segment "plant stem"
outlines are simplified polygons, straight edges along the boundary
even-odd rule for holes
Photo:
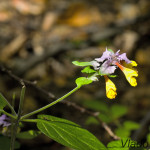
[[[3,99],[11,110],[14,115],[16,116],[16,113],[14,109],[7,100],[0,92],[0,98]]]
[[[37,123],[37,121],[38,119],[24,119],[20,121],[27,122]]]
[[[12,114],[5,112],[7,111],[1,110],[0,111],[1,112],[10,117],[14,119],[16,119],[16,116],[10,115]]]
[[[81,87],[77,87],[75,88],[65,95],[60,98],[45,106],[32,112],[21,117],[21,120],[31,116],[32,115],[36,114],[52,106],[66,98],[73,93],[79,89]]]
[[[14,126],[12,130],[13,131],[11,139],[11,143],[10,150],[14,150],[16,135],[19,124],[20,118],[21,118],[21,114],[23,106],[24,97],[25,93],[25,88],[26,90],[25,86],[23,86],[21,92],[20,100],[18,112],[16,121],[15,122]]]

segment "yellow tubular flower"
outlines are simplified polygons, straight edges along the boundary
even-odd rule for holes
[[[106,76],[104,76],[106,83],[106,96],[110,99],[114,99],[116,96],[117,95],[116,88],[115,84]]]
[[[123,66],[118,63],[115,64],[124,72],[122,73],[124,73],[127,80],[131,85],[131,86],[135,86],[133,87],[137,86],[137,82],[135,77],[138,77],[138,74],[137,69],[136,71],[133,67],[132,69],[133,66],[137,66],[137,63],[135,61],[131,61],[131,62],[132,63],[128,64],[123,63]]]
[[[137,86],[136,78],[134,78],[138,76],[138,75],[137,71],[127,68],[123,67],[125,68],[122,70],[125,75],[125,76],[127,80],[131,85],[132,86]]]

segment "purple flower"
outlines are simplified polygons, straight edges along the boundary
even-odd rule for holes
[[[106,75],[114,73],[114,71],[115,71],[117,67],[115,66],[109,65],[109,64],[106,60],[101,66],[99,70],[101,75]]]
[[[97,63],[93,63],[94,70],[96,67],[98,71],[99,70],[101,75],[105,75],[114,73],[115,69],[116,71],[117,66],[116,64],[117,62],[120,63],[120,61],[124,61],[128,64],[132,62],[127,58],[126,53],[120,54],[119,55],[120,50],[119,50],[115,53],[111,50],[107,50],[107,47],[106,50],[100,58],[96,58],[95,61],[101,64],[100,66],[96,65],[95,64]]]
[[[100,64],[96,61],[91,61],[91,65],[93,66],[95,70],[99,70]]]
[[[10,122],[10,117],[9,119],[6,115],[2,115],[1,117],[0,115],[0,126],[7,127],[12,124]]]

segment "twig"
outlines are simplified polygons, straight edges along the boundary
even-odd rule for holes
[[[100,120],[99,116],[98,118],[99,112],[96,112],[90,111],[85,108],[80,106],[73,102],[67,101],[63,100],[65,101],[61,101],[61,103],[66,104],[64,105],[70,106],[82,113],[84,113],[94,117],[102,126],[112,138],[116,140],[120,139],[119,137],[115,135],[111,129],[107,124]],[[32,82],[21,78],[14,74],[10,71],[5,68],[4,66],[0,65],[0,70],[5,73],[13,79],[19,82],[19,83],[23,83],[22,82],[26,85],[30,85],[31,86],[37,90],[41,93],[45,94],[48,98],[55,100],[55,96],[51,93],[37,86],[35,82]]]
[[[67,104],[65,105],[71,106],[76,109],[80,111],[81,113],[85,113],[89,115],[94,117],[102,126],[113,139],[118,140],[121,138],[117,136],[116,136],[111,129],[105,122],[101,121],[99,117],[98,118],[99,112],[94,112],[90,111],[85,108],[80,106],[75,103],[68,101],[62,101],[62,103]]]
[[[26,85],[28,85],[34,88],[40,92],[44,94],[49,97],[49,98],[54,99],[55,97],[52,93],[48,92],[41,88],[37,86],[36,85],[37,82],[35,81],[31,82],[33,81],[26,80],[21,78],[14,74],[9,70],[4,67],[5,66],[0,65],[0,70],[8,75],[12,78],[17,81],[21,84],[22,82]]]

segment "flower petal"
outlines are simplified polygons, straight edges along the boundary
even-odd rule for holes
[[[0,116],[0,121],[2,121],[8,118],[7,117],[7,116],[3,114],[3,115]]]
[[[115,84],[106,76],[104,76],[106,83],[106,96],[110,99],[114,99],[116,96],[117,95],[116,88]]]
[[[7,126],[6,127],[12,124],[8,121],[10,120],[7,116],[3,114],[4,115],[0,116],[0,127],[2,124],[3,127]]]
[[[104,62],[102,61],[110,59],[112,54],[115,54],[111,51],[109,51],[106,49],[105,53],[104,51],[101,57],[99,58],[95,58],[95,60],[99,62]]]
[[[97,61],[91,61],[91,65],[93,66],[95,70],[98,70],[100,65]]]
[[[137,86],[137,82],[135,77],[139,76],[138,75],[138,72],[134,70],[127,68],[124,67],[123,72],[124,73],[127,80],[131,85],[132,86]]]
[[[135,61],[131,61],[131,65],[133,66],[137,66],[137,63]]]
[[[106,61],[101,65],[100,70],[99,70],[101,75],[106,75],[114,73],[116,69],[116,66],[112,66],[108,64],[110,63],[107,61]]]
[[[120,55],[119,54],[118,59],[119,61],[123,60],[128,64],[132,62],[127,58],[126,53],[124,53]]]

